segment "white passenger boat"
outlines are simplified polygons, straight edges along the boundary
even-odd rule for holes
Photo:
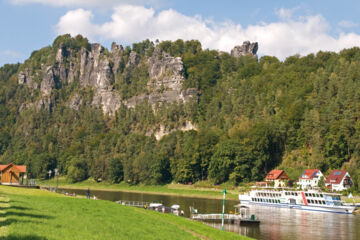
[[[296,209],[314,211],[326,212],[339,213],[351,214],[355,210],[355,206],[344,205],[341,201],[341,194],[329,193],[321,192],[312,190],[308,191],[304,191],[267,189],[252,189],[249,193],[245,194],[240,194],[239,199],[241,204],[250,204],[267,206],[274,207],[294,208]]]

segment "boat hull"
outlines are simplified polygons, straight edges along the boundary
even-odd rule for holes
[[[263,206],[281,208],[286,208],[303,210],[308,211],[326,212],[330,213],[351,214],[353,213],[356,208],[355,206],[313,206],[297,204],[281,203],[274,203],[254,202],[250,200],[252,199],[245,195],[242,198],[240,194],[239,198],[242,205],[243,204],[254,205]]]

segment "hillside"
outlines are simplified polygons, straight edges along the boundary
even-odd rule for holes
[[[339,53],[321,52],[303,57],[291,56],[282,61],[270,56],[256,57],[257,43],[244,42],[242,46],[237,46],[229,53],[203,49],[199,41],[152,42],[148,40],[124,48],[114,42],[109,50],[80,36],[73,38],[67,35],[57,37],[52,45],[33,52],[28,60],[21,64],[3,66],[0,70],[0,160],[4,163],[13,162],[27,165],[32,178],[46,178],[46,172],[57,167],[62,175],[66,175],[73,181],[80,181],[89,177],[99,180],[118,182],[160,184],[173,181],[184,183],[208,180],[217,183],[229,181],[235,184],[262,179],[268,171],[276,167],[287,169],[291,177],[296,178],[304,168],[319,168],[325,173],[336,168],[348,169],[353,177],[356,189],[360,184],[360,48],[345,49]]]

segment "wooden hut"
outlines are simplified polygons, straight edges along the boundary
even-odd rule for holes
[[[1,184],[12,184],[17,185],[24,181],[23,180],[25,176],[26,172],[26,166],[22,165],[16,165],[13,163],[9,163],[11,164],[4,165],[0,165],[1,177]]]

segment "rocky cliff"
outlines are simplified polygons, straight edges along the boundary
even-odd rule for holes
[[[119,108],[123,104],[128,107],[133,108],[139,103],[146,101],[152,105],[180,101],[185,103],[199,94],[197,90],[193,88],[183,89],[183,83],[185,79],[184,72],[184,65],[181,57],[175,57],[155,46],[150,56],[141,56],[136,52],[129,49],[124,50],[122,46],[115,43],[112,44],[110,52],[98,43],[90,44],[80,47],[74,48],[62,43],[53,48],[54,57],[48,56],[48,59],[54,59],[41,64],[38,68],[30,67],[25,65],[22,70],[18,73],[18,83],[26,86],[34,92],[40,92],[40,96],[37,101],[30,103],[24,103],[19,110],[34,107],[38,109],[44,108],[50,110],[54,107],[55,103],[52,96],[55,89],[77,83],[82,89],[92,89],[92,98],[85,101],[82,96],[77,93],[73,93],[68,100],[68,107],[77,110],[84,104],[96,107],[101,108],[104,114],[109,115],[113,115]],[[131,82],[131,76],[136,70],[140,66],[147,68],[147,73],[148,79],[142,90],[137,94],[126,99],[115,86],[122,81]],[[255,55],[258,47],[257,43],[244,42],[243,46],[237,46],[231,51],[231,55],[237,57],[245,55]]]
[[[239,45],[234,47],[231,51],[231,55],[235,57],[246,56],[256,56],[256,55],[258,48],[258,42],[250,43],[250,41],[244,41],[242,45],[240,47]]]

